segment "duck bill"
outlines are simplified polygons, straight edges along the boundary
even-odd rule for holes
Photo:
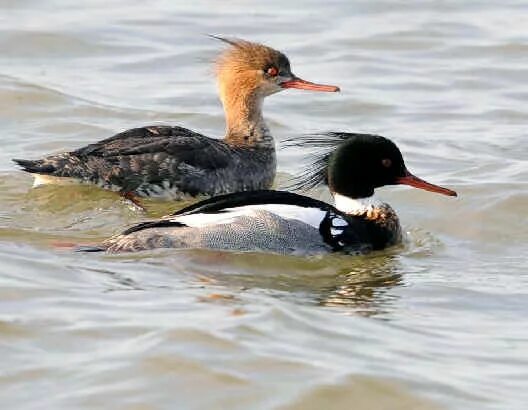
[[[406,171],[406,175],[402,177],[397,178],[396,183],[410,186],[428,191],[437,193],[449,196],[454,196],[455,198],[458,194],[454,191],[437,185],[432,184],[413,175],[410,172]]]
[[[336,92],[340,91],[340,88],[336,86],[313,83],[299,78],[295,76],[290,80],[280,83],[281,88],[292,88],[308,90],[314,91],[329,92]]]

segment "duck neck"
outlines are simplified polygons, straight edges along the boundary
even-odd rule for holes
[[[263,101],[265,96],[255,90],[244,88],[239,84],[231,87],[220,87],[220,95],[224,109],[226,121],[226,133],[225,140],[229,145],[256,147],[257,148],[274,148],[274,141],[267,127],[262,114],[262,109]]]
[[[401,242],[403,237],[402,230],[397,214],[389,205],[376,199],[371,196],[366,198],[353,198],[338,194],[334,192],[333,194],[336,208],[342,212],[352,216],[360,218],[368,222],[372,228],[369,231],[377,241],[382,241],[376,245],[378,249]]]
[[[388,243],[393,244],[402,240],[402,231],[397,214],[388,204],[378,200],[372,196],[365,198],[351,198],[340,194],[334,193],[335,207],[342,212],[351,215],[362,218],[374,224],[385,232]]]
[[[334,192],[334,199],[335,207],[342,212],[351,215],[361,216],[362,215],[368,215],[377,209],[386,208],[386,207],[391,208],[388,204],[382,202],[372,196],[365,198],[354,198],[348,197]]]

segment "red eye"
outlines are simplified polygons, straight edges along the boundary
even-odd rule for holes
[[[273,77],[277,76],[278,74],[278,69],[275,67],[271,67],[267,69],[267,74]]]

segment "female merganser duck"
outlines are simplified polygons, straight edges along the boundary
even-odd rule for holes
[[[40,160],[28,160],[14,159],[25,171],[36,174],[35,186],[46,183],[62,183],[67,177],[81,182],[96,184],[104,188],[119,192],[134,202],[134,196],[154,196],[172,199],[180,199],[186,196],[211,195],[270,188],[275,177],[276,163],[274,141],[262,117],[262,104],[265,97],[288,88],[332,92],[339,91],[339,87],[312,83],[301,79],[292,74],[289,60],[284,54],[267,46],[238,39],[226,39],[214,37],[231,45],[216,61],[216,72],[221,100],[224,108],[226,120],[226,134],[223,140],[209,138],[185,128],[176,126],[151,126],[131,129],[104,140],[86,146],[75,151],[52,155]]]
[[[366,134],[331,133],[324,136],[323,142],[327,147],[313,164],[313,168],[303,176],[299,187],[312,187],[320,183],[327,184],[335,200],[335,206],[303,195],[281,191],[264,190],[223,195],[194,204],[158,221],[141,223],[104,242],[101,247],[83,249],[114,253],[139,251],[158,248],[203,248],[240,251],[262,251],[283,254],[300,254],[305,255],[341,251],[349,253],[362,253],[373,250],[381,250],[402,240],[401,229],[397,215],[388,204],[369,200],[374,195],[374,189],[386,185],[403,184],[450,196],[457,196],[454,191],[431,184],[412,175],[407,169],[397,145],[384,137]]]

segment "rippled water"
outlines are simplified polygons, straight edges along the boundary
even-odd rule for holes
[[[0,402],[2,408],[241,408],[319,409],[323,408],[400,409],[421,408],[498,409],[526,408],[528,371],[528,299],[527,250],[528,148],[528,7],[525,2],[491,1],[361,1],[175,2],[1,0],[0,5],[0,141]],[[308,260],[260,255],[168,251],[126,256],[83,255],[56,248],[56,241],[81,243],[100,240],[140,220],[169,212],[182,204],[149,202],[146,217],[130,209],[111,193],[85,186],[31,188],[31,177],[15,169],[10,158],[36,158],[46,153],[72,149],[134,126],[163,123],[183,125],[211,135],[222,136],[223,118],[209,64],[223,45],[206,37],[206,33],[233,35],[264,42],[288,53],[297,75],[316,81],[339,84],[343,91],[337,95],[311,94],[293,90],[268,98],[265,109],[269,125],[278,140],[302,133],[326,130],[376,132],[393,138],[400,146],[412,171],[421,176],[459,191],[457,200],[399,187],[381,189],[380,194],[398,210],[409,238],[401,247],[365,257],[335,256]],[[304,152],[279,152],[280,180],[297,171]]]

